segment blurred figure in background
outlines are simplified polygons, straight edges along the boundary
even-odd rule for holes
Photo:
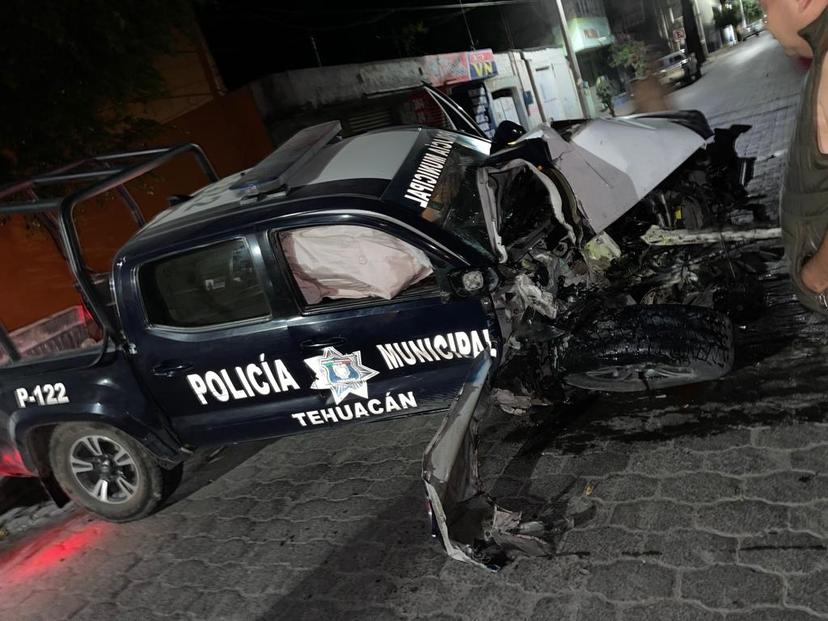
[[[631,82],[632,92],[635,102],[635,113],[647,113],[664,111],[670,109],[667,99],[667,91],[659,78],[658,54],[649,49],[648,53],[647,74],[642,78],[636,78]]]

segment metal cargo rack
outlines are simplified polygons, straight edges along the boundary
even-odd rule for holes
[[[114,190],[126,206],[138,226],[143,227],[146,221],[139,205],[127,189],[125,184],[155,170],[181,155],[191,153],[210,182],[216,182],[219,177],[203,150],[198,145],[191,143],[168,147],[122,152],[85,159],[0,188],[0,216],[31,214],[52,234],[60,239],[60,249],[68,263],[83,300],[108,337],[119,339],[114,319],[101,298],[83,262],[79,240],[73,217],[74,209],[78,204]],[[14,363],[22,357],[4,327],[0,322],[0,346]],[[46,188],[72,185],[87,184],[61,197],[41,198],[38,193]],[[17,196],[25,199],[18,201],[8,200]]]

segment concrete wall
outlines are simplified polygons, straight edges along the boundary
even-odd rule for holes
[[[509,52],[495,54],[495,59],[498,69],[498,76],[485,80],[485,84],[488,91],[492,94],[498,91],[508,90],[518,117],[516,121],[525,127],[529,127],[531,123],[525,103],[523,94],[524,88],[522,84],[516,68],[513,63],[513,53]]]
[[[721,33],[715,28],[713,9],[720,7],[718,0],[695,0],[696,8],[701,30],[700,32],[704,38],[708,51],[711,52],[719,49],[722,45]]]
[[[407,90],[418,88],[430,75],[429,57],[415,57],[371,63],[343,65],[305,69],[273,74],[250,85],[258,107],[275,143],[283,140],[296,129],[309,124],[341,117],[361,107],[368,109],[392,104],[392,98]],[[498,75],[485,79],[485,84],[489,93],[505,88],[512,89],[516,108],[524,126],[533,127],[546,120],[540,108],[540,96],[532,76],[532,64],[527,62],[519,50],[495,54]],[[550,72],[559,83],[552,88],[544,80],[544,93],[555,92],[559,94],[560,107],[554,109],[555,118],[578,118],[582,116],[568,62],[562,50],[554,47],[528,51],[529,58],[541,64],[537,66],[551,68]]]
[[[584,118],[589,113],[581,109],[576,86],[568,61],[562,49],[558,48],[543,48],[523,51],[522,56],[530,73],[533,88],[543,120],[547,122],[557,120]]]
[[[372,63],[341,65],[297,70],[274,74],[257,81],[251,85],[255,99],[265,121],[273,120],[286,113],[298,110],[314,109],[361,99],[367,95],[376,95],[419,86],[424,78],[422,58],[411,58]]]

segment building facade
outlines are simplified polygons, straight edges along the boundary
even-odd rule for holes
[[[610,47],[615,41],[604,0],[563,0],[562,4],[567,23],[567,30],[572,47],[578,61],[582,78],[588,87],[594,87],[599,77],[606,76],[617,81],[617,72],[610,64]]]
[[[439,108],[421,87],[424,82],[441,90],[462,106],[491,137],[498,123],[508,119],[529,127],[554,119],[581,118],[586,115],[579,105],[574,78],[563,50],[556,48],[543,48],[534,50],[517,50],[496,54],[489,50],[468,51],[357,64],[318,67],[276,73],[251,84],[261,114],[274,142],[278,144],[303,127],[328,120],[340,120],[346,136],[397,124],[418,124],[447,127],[447,122]]]
[[[658,52],[664,54],[685,48],[685,31],[681,0],[615,0],[610,18],[615,31],[645,42]],[[702,43],[708,54],[722,46],[722,38],[714,23],[714,8],[720,7],[719,0],[691,0],[698,29]]]

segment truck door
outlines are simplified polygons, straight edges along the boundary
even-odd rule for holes
[[[287,295],[274,295],[275,286],[264,272],[257,240],[253,235],[220,241],[145,262],[135,269],[139,295],[131,302],[119,307],[125,326],[132,329],[127,336],[134,346],[133,365],[183,441],[195,445],[220,444],[251,438],[282,435],[291,431],[289,412],[308,410],[311,392],[303,370],[304,364],[289,332],[289,321],[298,313]]]
[[[443,260],[394,235],[394,229],[349,224],[325,224],[295,229],[273,230],[270,237],[276,267],[288,276],[303,318],[290,324],[289,331],[302,352],[303,362],[313,376],[311,387],[316,393],[310,410],[291,414],[302,429],[339,424],[360,418],[385,418],[446,408],[457,394],[475,356],[483,352],[496,354],[496,339],[479,299],[451,297],[441,276],[447,266]]]
[[[449,120],[452,128],[459,132],[488,141],[488,136],[484,130],[472,119],[470,115],[455,102],[439,91],[425,84],[424,89],[435,101]]]
[[[282,268],[283,258],[274,234],[264,233],[226,240],[148,261],[136,269],[141,300],[119,307],[126,326],[146,326],[128,337],[134,345],[133,366],[184,442],[198,446],[277,436],[364,419],[408,414],[445,408],[459,388],[474,354],[494,347],[479,299],[446,303],[433,278],[392,299],[323,300],[297,308],[298,290],[294,277]]]

